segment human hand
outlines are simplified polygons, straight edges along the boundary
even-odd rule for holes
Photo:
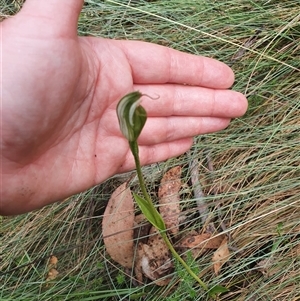
[[[138,90],[155,98],[144,97],[142,104],[149,116],[139,139],[140,157],[142,164],[148,164],[179,155],[190,148],[193,136],[221,130],[228,126],[230,119],[243,115],[247,107],[247,101],[242,94],[227,89],[233,84],[234,76],[230,68],[220,62],[207,58],[182,53],[165,47],[138,41],[121,41],[87,37],[77,37],[77,21],[83,1],[76,0],[27,0],[22,10],[16,16],[1,23],[2,33],[1,150],[2,175],[0,213],[5,214],[18,214],[32,210],[79,192],[100,183],[113,175],[135,169],[134,161],[126,140],[120,132],[116,112],[116,104],[127,93]]]

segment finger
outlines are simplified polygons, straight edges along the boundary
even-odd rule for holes
[[[142,106],[146,109],[148,116],[164,117],[165,116],[192,116],[233,118],[241,116],[247,111],[247,100],[243,94],[229,90],[217,90],[192,86],[174,85],[138,85],[134,88],[140,91],[144,94],[142,102]]]
[[[65,37],[77,37],[77,27],[78,17],[82,8],[83,0],[49,0],[45,1],[37,0],[27,0],[24,5],[20,13],[21,16],[26,17],[26,22],[22,25],[29,27],[33,30],[37,31],[41,31],[42,27],[44,35],[46,37],[50,35],[59,35]],[[40,22],[39,24],[36,22]]]
[[[226,65],[216,60],[200,56],[185,53],[165,47],[149,43],[136,41],[116,41],[126,54],[132,70],[133,78],[135,83],[145,84],[146,83],[173,83],[184,84],[217,88],[228,88],[234,83],[234,75],[232,70]]]
[[[155,117],[153,118],[148,118],[140,136],[137,142],[141,145],[146,145],[157,144],[165,142],[169,142],[204,134],[210,133],[221,130],[225,128],[229,125],[230,119],[223,118],[203,117],[173,117],[163,118]]]
[[[139,146],[139,154],[140,160],[142,165],[146,165],[158,162],[164,161],[170,158],[179,156],[188,150],[192,146],[193,140],[192,138],[187,138],[171,142],[163,143],[155,145],[147,146]],[[132,154],[129,152],[127,156],[120,172],[128,171],[132,169],[132,165],[134,164]]]

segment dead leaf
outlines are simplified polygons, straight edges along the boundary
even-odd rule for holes
[[[182,251],[191,250],[192,254],[194,258],[198,258],[200,256],[208,249],[218,249],[222,242],[224,238],[224,235],[220,235],[213,238],[213,234],[209,233],[205,233],[199,234],[195,231],[196,232],[188,235],[183,239],[179,242],[177,243],[176,247]]]
[[[169,250],[162,237],[156,229],[152,227],[150,232],[150,236],[147,243],[139,243],[137,253],[135,265],[135,273],[138,281],[142,283],[143,281],[142,273],[148,278],[154,281],[157,285],[162,286],[167,285],[170,281],[172,277],[164,277],[170,274],[173,269],[173,263],[171,259],[172,258]]]
[[[140,284],[143,284],[143,277],[142,260],[144,252],[143,247],[143,243],[141,242],[139,242],[137,246],[135,261],[134,265],[134,269],[136,278]]]
[[[225,237],[222,242],[218,249],[214,252],[214,254],[212,258],[213,266],[215,274],[218,275],[222,266],[226,263],[229,258],[230,254],[228,247],[227,240],[228,240],[227,237]]]
[[[181,166],[176,166],[165,173],[161,181],[158,193],[159,201],[160,205],[159,210],[169,232],[174,235],[179,232],[179,224],[180,206],[180,202],[179,191],[182,185],[181,180]]]
[[[142,214],[138,214],[140,215],[136,215],[134,221],[134,239],[138,242],[147,243],[149,237],[148,236],[150,230],[152,226],[146,219],[144,215]]]
[[[105,210],[102,223],[104,242],[107,251],[111,258],[124,267],[128,268],[132,268],[133,264],[134,253],[133,249],[134,205],[131,192],[129,187],[127,188],[127,183],[123,183],[113,192]]]
[[[187,235],[178,245],[179,247],[194,248],[198,248],[215,249],[219,248],[224,238],[224,235],[220,235],[215,237],[210,233],[202,233],[204,234]]]

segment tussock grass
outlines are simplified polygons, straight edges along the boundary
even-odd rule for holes
[[[220,296],[219,300],[300,300],[300,80],[300,25],[299,2],[295,0],[283,1],[178,1],[87,1],[80,16],[78,30],[80,34],[122,39],[139,39],[157,43],[195,54],[211,56],[231,65],[236,74],[235,89],[246,94],[249,101],[249,110],[244,117],[234,120],[227,130],[196,138],[190,155],[199,162],[200,181],[211,211],[211,218],[219,229],[222,222],[227,227],[221,231],[230,234],[231,257],[217,277],[211,270],[211,252],[198,259],[196,266],[205,271],[204,280],[211,284],[221,284],[229,288],[229,292]],[[177,271],[185,280],[180,283],[176,274],[169,286],[160,288],[150,283],[138,288],[130,276],[131,271],[125,271],[110,259],[104,249],[101,231],[101,221],[105,206],[112,192],[119,183],[120,178],[116,177],[95,188],[62,202],[22,216],[1,219],[0,300],[102,300],[207,300],[203,291],[188,280],[187,276]],[[183,230],[204,228],[198,215],[190,183],[189,156],[185,155],[145,169],[149,191],[155,196],[158,180],[167,169],[179,163],[184,167],[184,188],[182,194],[182,207],[189,212],[191,217]],[[58,257],[59,277],[47,286],[44,281],[47,271],[47,260],[52,253]],[[1,1],[1,18],[15,13],[20,7],[21,1]],[[207,153],[213,166],[213,171],[208,168]],[[131,187],[138,189],[134,180]]]

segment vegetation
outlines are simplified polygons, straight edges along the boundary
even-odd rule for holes
[[[208,284],[225,286],[229,291],[220,295],[218,300],[300,300],[300,92],[300,23],[299,4],[298,0],[278,1],[274,0],[248,1],[241,0],[215,1],[198,0],[114,1],[91,0],[86,2],[80,16],[78,30],[79,34],[119,39],[145,40],[195,54],[210,56],[229,64],[237,74],[234,89],[248,95],[249,109],[245,116],[236,120],[224,131],[195,138],[194,146],[189,153],[168,161],[143,168],[147,189],[155,200],[158,182],[165,171],[176,165],[183,166],[183,187],[181,195],[181,206],[190,215],[184,229],[200,229],[204,227],[200,218],[191,183],[190,160],[197,160],[201,187],[210,210],[210,218],[219,230],[229,235],[230,257],[217,276],[212,271],[211,253],[207,252],[196,261],[187,256],[192,269]],[[112,261],[105,251],[101,229],[102,215],[112,192],[124,178],[132,177],[131,186],[138,191],[138,180],[132,174],[117,176],[94,188],[64,201],[25,215],[0,219],[0,255],[0,300],[206,300],[206,294],[178,264],[173,279],[167,286],[159,287],[150,282],[138,287],[131,274]],[[1,1],[0,19],[18,12],[23,1]],[[56,268],[59,273],[56,278],[48,281],[50,254],[59,259]]]

